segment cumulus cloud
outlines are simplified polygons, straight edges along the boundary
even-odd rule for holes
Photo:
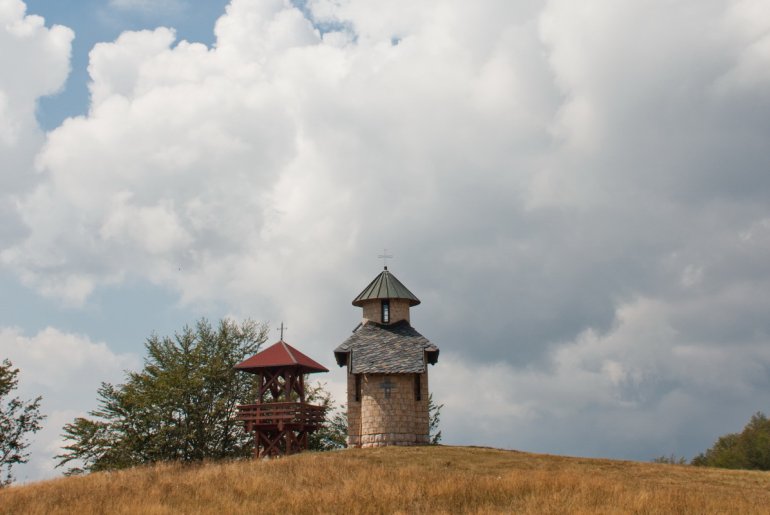
[[[543,452],[633,458],[673,453],[690,457],[704,450],[718,434],[736,431],[735,422],[763,405],[769,383],[770,349],[765,341],[736,346],[706,341],[691,341],[677,330],[675,320],[682,308],[676,304],[642,298],[618,308],[615,327],[604,335],[588,330],[549,353],[547,367],[521,369],[502,363],[469,367],[463,356],[455,353],[443,354],[441,365],[432,370],[431,382],[436,395],[450,407],[445,414],[445,438],[483,445],[513,446]]]
[[[38,178],[33,165],[35,155],[44,141],[44,136],[35,119],[36,102],[39,97],[56,93],[63,85],[69,70],[70,45],[74,34],[70,29],[61,26],[45,27],[42,17],[26,14],[26,5],[20,0],[1,0],[0,5],[0,48],[4,49],[0,54],[0,155],[2,166],[0,173],[0,216],[4,222],[0,226],[0,249],[23,237],[24,230],[15,208],[18,196],[27,193],[36,183]]]
[[[459,415],[470,400],[446,385],[459,378],[506,376],[509,393],[484,389],[488,406],[479,438],[545,450],[615,452],[645,430],[662,432],[634,450],[639,458],[669,437],[685,442],[691,417],[703,423],[697,444],[703,447],[724,428],[708,421],[721,409],[736,426],[759,408],[770,305],[769,183],[768,18],[757,1],[613,2],[423,2],[309,1],[302,10],[283,0],[233,0],[217,23],[213,47],[177,40],[172,28],[128,33],[94,47],[90,55],[90,112],[68,120],[49,134],[36,160],[44,178],[15,202],[13,210],[30,232],[0,250],[0,261],[44,295],[81,304],[98,288],[138,277],[177,293],[183,303],[222,303],[234,314],[289,321],[289,340],[322,360],[355,324],[358,314],[348,303],[376,273],[374,256],[385,246],[397,254],[391,269],[424,301],[413,313],[413,323],[444,350],[433,384],[447,395],[447,418],[463,438],[471,438]],[[518,424],[514,435],[498,433],[506,421]],[[5,92],[0,107],[12,105],[15,92]]]
[[[124,371],[139,368],[138,356],[127,354],[116,354],[103,342],[93,342],[87,336],[63,332],[55,328],[48,327],[31,336],[14,327],[0,328],[0,356],[7,357],[20,372],[18,389],[15,394],[25,400],[42,396],[41,410],[47,417],[40,432],[31,437],[30,462],[14,471],[19,480],[38,479],[56,475],[54,456],[61,453],[61,431],[63,426],[78,416],[85,416],[87,411],[96,408],[96,392],[101,382],[120,383]]]

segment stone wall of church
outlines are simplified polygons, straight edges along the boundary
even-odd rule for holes
[[[415,399],[415,374],[363,374],[361,382],[361,402],[355,402],[355,375],[348,374],[348,413],[349,433],[348,442],[350,446],[371,447],[393,445],[417,445],[429,443],[428,380],[427,372],[419,374],[421,400]]]
[[[365,302],[362,307],[363,311],[363,317],[364,321],[371,321],[381,323],[381,307],[380,300],[371,300]]]
[[[390,302],[390,307],[391,323],[394,323],[403,320],[410,322],[410,310],[409,301],[405,299],[391,299]]]
[[[410,321],[410,310],[409,301],[405,299],[390,299],[390,323],[394,323],[403,320]],[[378,323],[382,323],[381,303],[381,299],[366,301],[363,305],[363,319]]]
[[[355,374],[348,374],[347,389],[347,406],[348,434],[347,443],[349,447],[360,447],[361,441],[361,402],[356,400]]]

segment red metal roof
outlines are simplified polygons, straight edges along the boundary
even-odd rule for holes
[[[281,367],[288,366],[299,366],[305,373],[328,372],[328,369],[307,356],[285,342],[281,340],[264,350],[258,353],[235,366],[235,368],[250,372],[255,372],[260,369]]]

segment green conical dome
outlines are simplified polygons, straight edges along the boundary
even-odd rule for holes
[[[385,267],[383,271],[352,301],[352,305],[362,307],[365,301],[377,299],[405,299],[409,300],[409,306],[415,306],[420,304],[420,300],[413,294],[393,275]]]

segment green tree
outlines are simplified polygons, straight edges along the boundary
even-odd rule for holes
[[[444,405],[444,404],[438,405],[434,403],[432,393],[430,393],[428,402],[429,416],[429,425],[430,445],[438,445],[440,442],[443,434],[439,428],[440,420],[440,412]]]
[[[174,460],[185,462],[246,456],[252,452],[252,439],[233,415],[237,404],[253,402],[256,395],[256,376],[238,372],[232,367],[257,351],[267,336],[267,327],[248,320],[242,324],[223,319],[215,329],[204,318],[191,327],[187,326],[172,337],[151,336],[145,343],[147,354],[141,372],[128,372],[124,384],[114,385],[104,382],[98,390],[98,408],[89,413],[90,418],[78,418],[63,427],[63,436],[68,443],[58,458],[58,466],[70,465],[66,474],[123,468],[157,461]]]
[[[740,437],[744,455],[748,466],[745,468],[760,470],[770,470],[770,421],[763,413],[759,412],[752,416],[751,420],[744,429]]]
[[[706,466],[737,469],[770,470],[770,420],[761,412],[756,412],[741,433],[731,433],[719,437],[713,446],[703,453],[697,456],[691,461],[694,466]]]
[[[335,409],[335,404],[330,393],[325,388],[325,384],[318,383],[308,391],[307,402],[317,405],[321,405],[327,408],[325,423],[320,429],[310,434],[308,438],[308,446],[310,450],[321,451],[325,451],[346,448],[347,444],[346,440],[348,428],[346,412],[344,405],[340,406],[340,410]]]
[[[14,368],[9,360],[5,359],[0,364],[0,488],[13,482],[12,467],[17,464],[27,463],[29,454],[25,452],[29,445],[26,435],[33,434],[41,429],[40,423],[46,417],[39,412],[41,396],[29,401],[22,401],[17,397],[6,399],[17,387],[19,370]]]

